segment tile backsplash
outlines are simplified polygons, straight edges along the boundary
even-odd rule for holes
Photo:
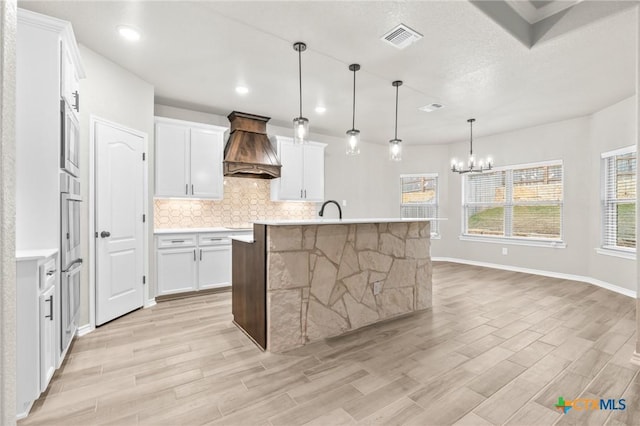
[[[225,177],[224,198],[220,200],[154,199],[154,222],[155,228],[188,228],[211,227],[250,227],[252,222],[259,220],[301,219],[312,219],[317,216],[315,203],[303,202],[273,202],[270,198],[270,180],[229,177]]]

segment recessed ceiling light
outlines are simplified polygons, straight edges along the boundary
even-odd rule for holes
[[[136,29],[132,27],[124,25],[122,25],[117,27],[117,29],[120,35],[124,38],[129,41],[138,41],[141,37],[141,36],[140,32]]]
[[[247,87],[243,86],[237,86],[235,89],[235,91],[239,94],[243,95],[248,93],[249,91],[249,89]]]
[[[436,103],[432,103],[432,104],[427,105],[417,108],[421,111],[426,112],[432,112],[442,108],[443,106],[442,104]]]
[[[322,106],[316,106],[315,111],[316,113],[321,114],[325,113],[326,111],[326,107]]]

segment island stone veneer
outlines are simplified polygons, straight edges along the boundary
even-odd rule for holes
[[[398,222],[391,223],[336,224],[328,225],[268,226],[267,238],[266,281],[267,349],[275,353],[301,346],[311,341],[338,335],[386,319],[431,307],[432,295],[432,273],[430,257],[430,222]]]

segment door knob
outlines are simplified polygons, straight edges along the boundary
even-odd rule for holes
[[[106,231],[102,231],[100,234],[101,237],[104,238],[110,237],[110,232]]]

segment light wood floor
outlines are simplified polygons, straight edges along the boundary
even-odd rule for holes
[[[434,264],[434,308],[426,312],[370,327],[350,335],[317,343],[280,355],[260,352],[231,322],[230,293],[213,294],[161,303],[153,308],[135,312],[76,340],[62,369],[56,374],[48,390],[21,425],[130,424],[326,425],[361,424],[469,425],[506,424],[522,425],[571,424],[640,424],[640,379],[637,368],[629,362],[635,340],[634,300],[588,284],[448,263]],[[553,407],[560,395],[568,400],[580,397],[626,398],[626,411],[570,411],[564,416]]]

